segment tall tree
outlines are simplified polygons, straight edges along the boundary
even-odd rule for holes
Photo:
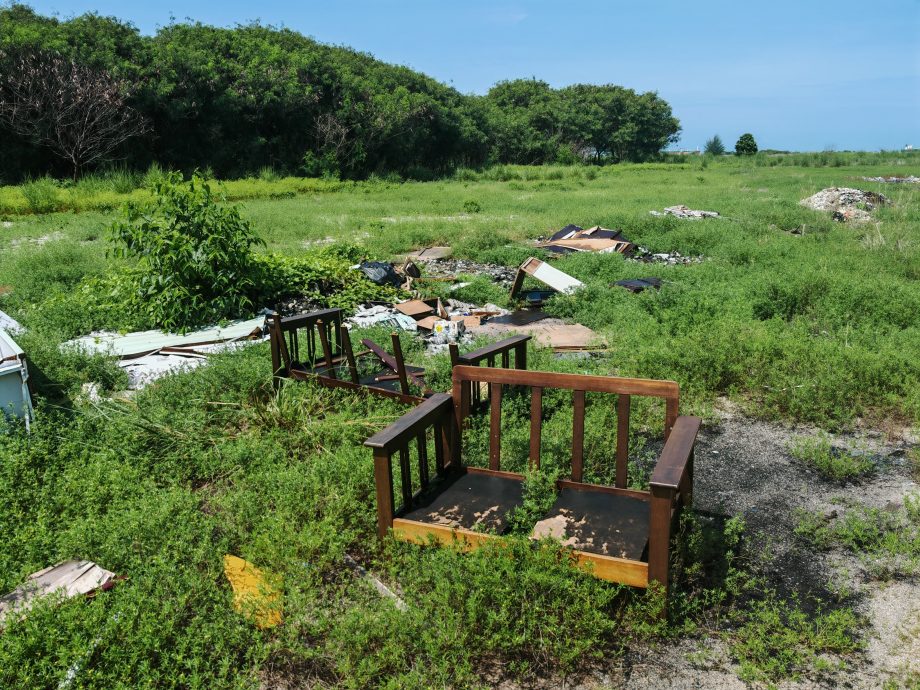
[[[735,146],[735,151],[736,155],[752,155],[757,153],[758,147],[752,134],[748,133],[744,133],[739,138]]]
[[[56,53],[41,51],[25,51],[13,58],[4,60],[5,67],[0,78],[0,120],[15,133],[51,150],[54,154],[68,162],[75,180],[87,165],[107,160],[126,141],[147,131],[147,122],[135,110],[127,105],[128,85],[104,71],[85,67]]]
[[[711,155],[722,156],[725,152],[725,147],[721,139],[717,133],[713,137],[706,141],[704,148],[704,152]]]

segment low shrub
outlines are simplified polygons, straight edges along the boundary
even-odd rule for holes
[[[20,188],[20,192],[26,200],[28,207],[33,213],[40,214],[50,213],[60,210],[59,189],[54,180],[49,177],[45,177],[23,184]]]
[[[791,454],[794,458],[815,469],[826,478],[837,481],[851,480],[871,472],[874,466],[867,455],[856,455],[844,449],[837,448],[832,445],[829,436],[822,434],[815,437],[798,437],[793,440],[789,449]]]

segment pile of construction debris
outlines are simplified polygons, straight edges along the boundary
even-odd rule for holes
[[[551,252],[550,258],[578,252],[615,253],[622,254],[626,259],[646,263],[653,263],[671,265],[698,263],[702,261],[702,257],[685,256],[676,251],[666,253],[654,252],[625,238],[622,230],[613,230],[597,226],[585,230],[575,225],[568,225],[549,237],[538,238],[536,246]],[[694,212],[692,213],[713,213],[711,212]],[[674,209],[687,207],[671,207]]]
[[[697,220],[705,218],[712,218],[719,217],[719,213],[714,211],[698,210],[691,209],[683,204],[664,208],[663,212],[653,210],[648,213],[654,216],[663,216],[670,215],[682,219]]]
[[[868,182],[887,183],[920,183],[920,177],[911,175],[904,177],[895,176],[863,177],[861,179]]]
[[[831,212],[834,220],[840,222],[865,222],[871,219],[871,213],[876,207],[886,204],[889,200],[884,195],[852,188],[833,187],[824,189],[809,197],[800,201],[800,205],[814,210]]]

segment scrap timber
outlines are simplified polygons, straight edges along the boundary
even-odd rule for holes
[[[681,510],[692,502],[694,446],[701,419],[678,415],[679,388],[675,382],[468,366],[454,367],[452,395],[436,394],[364,443],[374,454],[379,537],[391,534],[404,541],[427,543],[431,538],[443,544],[457,543],[468,549],[498,538],[508,528],[508,512],[523,504],[523,475],[502,470],[501,416],[503,395],[509,387],[529,387],[531,416],[528,464],[538,469],[541,461],[542,405],[544,390],[555,389],[571,391],[574,412],[569,477],[557,482],[557,501],[530,535],[536,540],[553,535],[571,548],[579,564],[598,578],[644,588],[655,582],[667,592],[672,537]],[[647,491],[626,489],[631,405],[633,396],[653,397],[665,400],[664,445]],[[588,483],[584,478],[586,393],[616,395],[616,421],[615,486]],[[472,410],[469,386],[485,384],[490,390],[488,458],[469,458],[462,434]],[[418,458],[419,490],[414,490],[410,457]],[[398,490],[394,481],[393,456],[398,456]],[[429,441],[434,449],[434,468],[428,466]],[[487,462],[488,468],[471,466],[471,462]]]

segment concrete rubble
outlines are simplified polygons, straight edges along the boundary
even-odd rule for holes
[[[714,211],[698,210],[691,209],[683,204],[664,208],[663,212],[655,211],[649,211],[652,216],[664,216],[669,215],[684,219],[697,220],[705,218],[712,218],[719,217],[719,213]]]
[[[800,201],[800,205],[818,211],[831,212],[834,220],[840,222],[852,222],[856,223],[865,222],[871,219],[871,212],[880,206],[890,202],[884,195],[852,188],[833,187],[824,189],[807,198]]]

